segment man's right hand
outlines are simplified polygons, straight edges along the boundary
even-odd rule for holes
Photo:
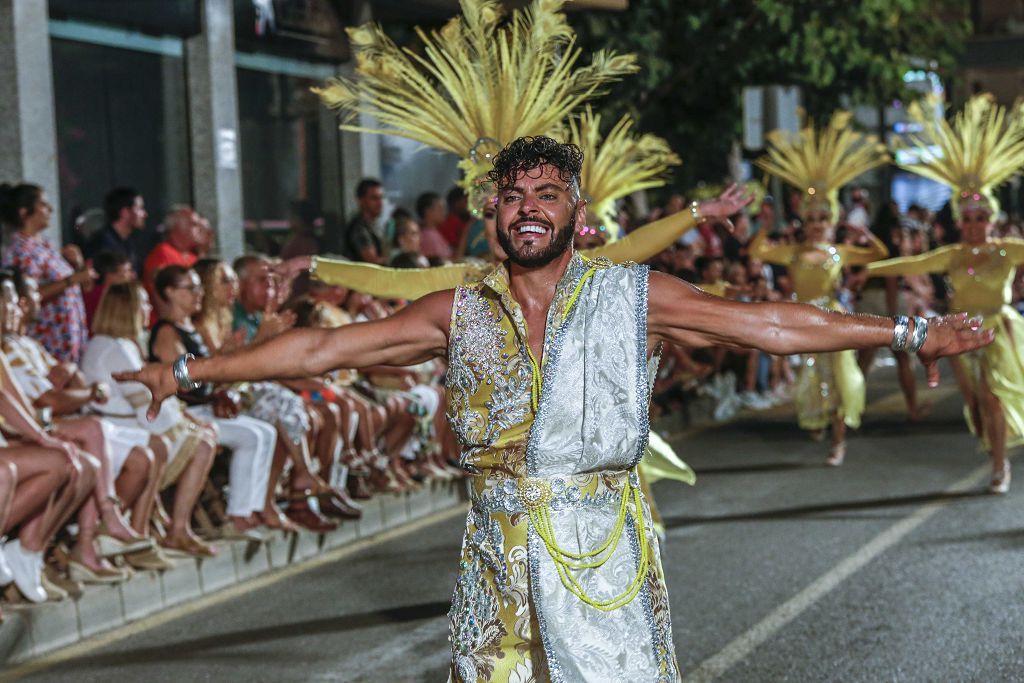
[[[131,371],[112,373],[113,380],[120,382],[138,382],[146,386],[152,394],[152,400],[146,414],[149,420],[153,421],[159,413],[161,403],[167,398],[176,394],[177,390],[177,383],[173,375],[172,363],[151,363],[146,365],[140,371]]]

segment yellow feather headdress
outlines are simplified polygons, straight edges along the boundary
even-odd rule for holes
[[[920,155],[918,162],[901,164],[902,168],[949,186],[953,190],[952,203],[956,216],[965,208],[980,208],[996,213],[999,205],[991,191],[1024,166],[1024,101],[1018,101],[1011,110],[996,104],[991,94],[973,96],[955,117],[952,124],[940,117],[928,114],[925,107],[915,102],[908,110],[911,120],[922,127],[922,132],[905,136],[905,145],[918,148]],[[926,101],[928,111],[933,111],[935,101]]]
[[[415,29],[423,43],[422,54],[396,45],[376,23],[347,30],[356,56],[356,80],[338,78],[316,91],[327,106],[343,113],[343,130],[399,135],[460,156],[464,187],[472,190],[472,183],[490,169],[492,156],[517,137],[544,134],[556,128],[580,105],[609,82],[638,70],[634,56],[599,50],[588,66],[576,67],[582,52],[561,10],[565,0],[534,0],[528,8],[513,11],[507,18],[499,0],[460,0],[462,14],[449,21],[440,31]],[[382,127],[372,128],[351,123],[357,114],[371,115]]]
[[[889,161],[889,156],[884,146],[872,135],[864,135],[851,129],[849,125],[852,114],[840,111],[834,113],[828,126],[819,130],[810,122],[795,136],[782,131],[774,131],[768,136],[769,144],[767,154],[756,162],[760,168],[803,191],[804,210],[815,204],[827,204],[835,220],[839,218],[838,193],[841,187],[866,172]]]
[[[663,186],[667,181],[668,167],[680,165],[682,161],[670,148],[664,139],[652,134],[639,135],[633,131],[634,121],[628,114],[623,116],[605,136],[601,135],[601,116],[587,106],[580,116],[569,121],[568,141],[579,146],[585,155],[581,176],[581,191],[588,201],[589,222],[594,225],[602,225],[608,228],[609,235],[615,238],[614,201],[637,191]]]

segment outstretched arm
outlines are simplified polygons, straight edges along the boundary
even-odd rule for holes
[[[453,288],[464,284],[469,266],[465,264],[452,264],[424,269],[406,269],[386,267],[374,264],[319,257],[312,257],[311,262],[313,277],[329,285],[340,286],[380,298],[391,299],[417,299],[431,293]]]
[[[862,266],[889,257],[888,247],[875,235],[865,228],[861,228],[859,232],[867,241],[867,246],[839,245],[844,264],[851,266]]]
[[[627,261],[642,262],[646,261],[670,246],[680,237],[699,224],[688,209],[668,216],[638,228],[620,240],[582,252],[589,257],[605,257],[617,263]],[[753,196],[749,195],[732,185],[714,200],[701,202],[699,206],[699,215],[704,219],[714,219],[727,221],[729,216],[733,215],[745,207],[753,200]]]
[[[776,355],[881,347],[889,345],[893,337],[894,324],[891,318],[868,315],[854,315],[823,310],[810,305],[791,303],[743,303],[711,296],[676,278],[658,272],[650,275],[648,326],[653,339],[695,347],[714,345],[752,347]],[[992,341],[994,334],[980,329],[980,321],[960,314],[930,320],[927,340],[920,353],[922,361],[929,364],[939,357],[961,353],[986,345]],[[937,375],[929,373],[929,382],[937,381]]]
[[[188,361],[189,378],[195,382],[225,382],[304,378],[321,375],[334,368],[358,368],[376,365],[412,365],[445,353],[453,294],[451,290],[432,294],[417,301],[393,316],[384,319],[348,325],[333,329],[306,328],[291,330],[265,342],[225,355]],[[138,372],[115,373],[116,381],[136,381],[145,384],[154,395],[148,414],[151,418],[157,414],[160,403],[178,389],[169,363],[150,364]]]
[[[767,228],[762,227],[750,242],[748,250],[750,256],[765,262],[780,265],[788,265],[792,262],[797,248],[789,244],[774,244],[768,241]]]
[[[946,272],[949,267],[952,257],[958,245],[948,245],[931,251],[916,255],[893,258],[868,264],[867,269],[869,277],[892,276],[904,276]]]

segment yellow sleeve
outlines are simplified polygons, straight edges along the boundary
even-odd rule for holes
[[[696,284],[693,286],[708,294],[719,297],[726,297],[728,290],[729,284],[724,281],[714,283]]]
[[[1016,265],[1024,265],[1024,240],[1017,238],[1004,238],[998,241],[1001,248],[1006,250],[1007,254]]]
[[[885,244],[876,236],[868,231],[867,235],[869,242],[869,246],[864,247],[847,245],[838,245],[838,246],[844,265],[855,266],[863,266],[889,257],[889,251]]]
[[[330,285],[341,286],[383,299],[416,299],[436,291],[451,289],[464,284],[470,268],[467,264],[452,264],[424,269],[389,268],[373,264],[318,257],[312,258],[311,273],[315,278]]]
[[[605,257],[617,263],[628,261],[640,263],[646,261],[672,245],[677,239],[697,225],[689,211],[681,211],[640,227],[619,240],[582,252],[588,258]]]
[[[748,247],[749,255],[762,261],[779,265],[788,265],[792,262],[796,252],[794,245],[784,244],[770,244],[767,240],[767,231],[761,228],[750,243]]]
[[[932,251],[917,255],[893,258],[869,263],[867,267],[869,277],[896,276],[905,276],[947,272],[952,255],[956,252],[957,245],[947,245]]]

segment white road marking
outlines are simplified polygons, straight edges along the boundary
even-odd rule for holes
[[[792,598],[778,607],[761,621],[732,641],[716,654],[703,661],[695,670],[684,676],[683,683],[708,683],[722,676],[734,666],[744,660],[757,648],[805,611],[824,597],[844,581],[923,524],[950,503],[953,499],[937,500],[918,508],[915,512],[884,530],[821,576]],[[954,494],[973,489],[986,479],[990,471],[990,465],[986,464],[972,470],[969,474],[945,489],[944,494]]]

